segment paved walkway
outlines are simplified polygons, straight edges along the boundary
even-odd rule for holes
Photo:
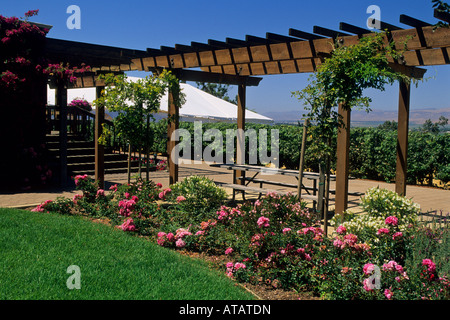
[[[25,208],[35,206],[47,200],[54,200],[58,197],[72,197],[77,193],[81,193],[73,188],[60,189],[56,189],[41,191],[20,193],[0,194],[0,207],[8,207]],[[421,186],[407,186],[407,197],[412,199],[421,206],[422,212],[443,211],[444,215],[450,212],[450,190],[445,190]],[[179,175],[180,180],[190,175],[205,175],[217,182],[232,183],[232,171],[219,168],[213,168],[204,163],[201,164],[185,165],[180,166]],[[362,180],[349,180],[349,190],[352,192],[365,192],[369,189],[377,186],[391,190],[395,190],[395,185],[378,181]],[[126,174],[115,174],[105,176],[106,184],[106,189],[111,185],[117,183],[127,183],[127,178]],[[168,172],[162,171],[150,173],[151,179],[156,182],[160,182],[165,187],[169,186]],[[359,202],[359,197],[353,196],[349,196],[349,209],[356,212],[360,211]],[[269,177],[270,180],[285,182],[296,183],[295,177],[291,177],[277,175]],[[272,186],[269,188],[290,191],[295,191],[295,189]],[[333,194],[330,199],[332,207],[334,203]],[[334,183],[332,182],[330,187],[334,190]],[[309,184],[306,180],[306,185],[313,185]],[[232,190],[227,190],[230,194]]]

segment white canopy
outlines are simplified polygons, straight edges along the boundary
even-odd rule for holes
[[[181,83],[182,92],[186,95],[186,102],[180,109],[180,121],[188,121],[219,122],[233,122],[237,121],[237,106],[231,103],[203,91],[191,85],[185,83]],[[76,98],[83,98],[91,103],[95,98],[95,88],[86,88],[82,89],[68,89],[68,103]],[[255,123],[273,123],[273,119],[264,116],[250,110],[246,110],[245,116],[246,122]],[[167,117],[168,107],[168,94],[162,97],[161,106],[161,112],[155,115],[156,120]],[[55,104],[55,95],[54,90],[49,89],[48,96],[48,104]],[[134,77],[128,77],[129,80],[134,81],[140,78]]]
[[[237,119],[238,106],[214,96],[186,83],[181,83],[182,92],[186,95],[186,102],[180,109],[180,113],[181,121],[189,121],[198,120],[212,122],[235,122]],[[250,110],[246,110],[246,122],[265,123],[273,123],[272,119],[259,114]],[[161,111],[167,113],[168,109],[168,96],[167,94],[162,98],[161,105]]]

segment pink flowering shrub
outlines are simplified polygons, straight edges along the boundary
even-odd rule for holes
[[[132,197],[134,198],[127,200],[128,199],[120,200],[118,205],[119,207],[119,215],[123,216],[124,217],[130,217],[133,212],[134,212],[136,204],[138,200],[139,199],[135,196]]]
[[[77,107],[87,111],[92,111],[92,108],[90,104],[87,100],[79,98],[75,98],[77,99],[73,99],[68,105],[70,107]]]
[[[71,199],[67,199],[62,197],[59,197],[55,200],[47,200],[30,211],[35,212],[43,212],[47,213],[51,212],[63,214],[70,214],[72,213],[73,203]]]
[[[175,235],[174,233],[170,233],[160,232],[157,234],[157,242],[160,246],[171,247],[175,247],[179,249],[185,248],[187,244],[187,240],[189,243],[189,239],[192,235],[192,234],[188,229],[180,228],[176,230]]]
[[[129,185],[113,186],[107,191],[100,189],[84,175],[77,178],[79,188],[84,186],[89,189],[69,200],[74,209],[91,215],[107,217],[118,229],[134,234],[147,236],[161,246],[175,250],[200,252],[219,256],[228,262],[222,266],[226,275],[237,281],[269,285],[275,288],[308,290],[327,299],[409,300],[414,299],[449,299],[450,285],[448,274],[448,245],[450,237],[447,229],[432,231],[413,227],[409,230],[400,229],[400,220],[394,213],[382,218],[377,228],[367,229],[362,232],[344,225],[336,226],[336,233],[326,236],[316,214],[302,203],[293,195],[281,195],[270,193],[258,200],[233,206],[221,205],[213,211],[206,210],[200,215],[182,211],[190,195],[174,195],[173,187],[162,190],[162,186],[140,180]],[[34,209],[41,212],[53,211],[54,203],[49,201]],[[161,192],[166,194],[171,201],[163,203],[159,201]]]
[[[46,207],[53,202],[52,200],[48,200],[43,203],[39,205],[35,208],[30,211],[35,212],[45,212],[43,211],[49,212],[49,211]]]
[[[124,223],[119,227],[124,231],[132,232],[136,231],[136,225],[134,224],[134,220],[132,218],[128,218],[128,219],[124,221]]]

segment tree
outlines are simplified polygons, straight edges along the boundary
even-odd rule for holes
[[[378,126],[378,129],[389,131],[397,131],[398,129],[398,123],[395,121],[391,121],[387,120],[382,124]]]
[[[439,119],[439,121],[434,123],[431,120],[431,119],[426,120],[422,126],[421,130],[424,132],[432,133],[436,134],[442,131],[447,124],[448,124],[448,120],[446,117],[442,116]]]
[[[179,80],[169,71],[165,70],[157,75],[148,76],[135,82],[128,81],[126,75],[117,75],[109,74],[102,76],[107,86],[103,92],[101,97],[94,101],[94,105],[104,105],[109,111],[118,112],[118,115],[113,121],[119,137],[122,136],[127,140],[130,146],[129,151],[129,157],[131,157],[131,146],[136,146],[139,151],[139,173],[141,173],[141,154],[144,147],[145,147],[148,158],[151,135],[150,130],[150,119],[153,119],[153,114],[159,111],[161,100],[166,90],[170,88],[174,95],[177,104],[180,106],[184,103],[184,95],[179,87]],[[104,129],[104,134],[101,138],[101,142],[104,142],[106,137],[110,132]],[[147,160],[147,178],[148,180],[149,163]],[[130,173],[128,169],[128,180],[130,180]]]

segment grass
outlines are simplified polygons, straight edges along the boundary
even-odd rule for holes
[[[112,227],[92,222],[80,217],[41,213],[34,213],[26,211],[0,208],[0,299],[17,300],[179,300],[230,300],[254,299],[254,297],[218,271],[210,269],[204,262],[192,259],[156,245],[143,238],[134,237]],[[67,272],[67,268],[72,265],[79,265],[81,273],[81,290],[68,290],[66,282],[72,274]]]

